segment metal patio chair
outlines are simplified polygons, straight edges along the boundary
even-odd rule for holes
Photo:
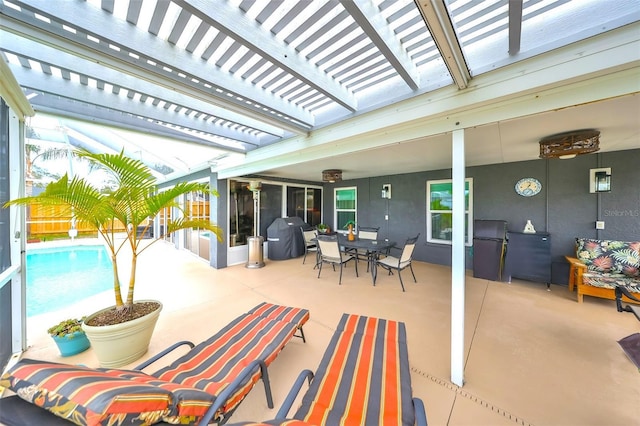
[[[339,284],[341,284],[342,273],[343,265],[352,260],[354,260],[356,276],[358,276],[357,261],[357,257],[353,254],[342,252],[338,243],[338,239],[334,237],[318,236],[319,257],[318,261],[319,267],[318,277],[319,279],[322,269],[322,265],[325,263],[329,263],[335,268],[336,264],[340,266],[340,271]]]
[[[414,281],[417,282],[411,263],[412,261],[412,257],[415,246],[420,234],[415,237],[407,239],[405,244],[399,257],[392,256],[390,255],[376,261],[377,266],[379,266],[389,271],[391,275],[393,270],[397,270],[403,293],[405,290],[401,275],[402,270],[408,267],[411,271]]]

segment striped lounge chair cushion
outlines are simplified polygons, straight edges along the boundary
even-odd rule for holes
[[[257,315],[260,316],[275,320],[284,321],[296,324],[299,329],[301,327],[306,323],[309,318],[309,311],[306,309],[271,304],[264,302],[249,310],[249,314]]]
[[[304,396],[300,407],[293,417],[315,425],[325,424],[340,425],[356,424],[413,425],[415,420],[406,339],[405,323],[355,315],[344,314],[323,357],[309,389]]]
[[[140,371],[132,370],[108,369],[98,369],[109,375],[115,377],[149,385],[170,391],[172,398],[168,412],[162,416],[162,421],[173,424],[197,424],[206,413],[208,409],[215,399],[214,396],[200,390],[180,384],[164,381]]]
[[[309,423],[302,421],[298,420],[286,419],[278,419],[274,420],[270,420],[258,423],[254,422],[246,422],[236,423],[227,426],[316,426]]]
[[[297,324],[289,322],[275,320],[248,313],[237,318],[213,336],[195,347],[185,355],[179,358],[170,365],[159,370],[152,375],[162,380],[200,389],[214,396],[218,395],[234,380],[243,369],[254,360],[263,360],[267,366],[275,359],[281,350],[294,334],[297,329]],[[243,399],[260,377],[260,372],[257,368],[255,372],[226,402],[219,413],[231,412]]]
[[[115,377],[104,372],[84,367],[27,359],[23,359],[6,372],[0,380],[0,386],[9,388],[22,398],[78,425],[115,425],[119,424],[138,425],[149,425],[159,422],[169,412],[172,396],[170,391],[159,387]]]

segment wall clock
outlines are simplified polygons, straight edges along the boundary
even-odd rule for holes
[[[529,177],[527,178],[523,178],[518,181],[515,185],[515,189],[516,193],[522,196],[528,197],[533,196],[539,193],[542,188],[542,184],[538,180],[534,178]]]

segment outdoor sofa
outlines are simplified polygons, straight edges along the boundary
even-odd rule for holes
[[[615,300],[615,287],[623,287],[636,296],[640,296],[640,241],[627,241],[581,238],[576,238],[575,256],[564,256],[570,264],[569,281],[569,290],[577,289],[577,303],[582,303],[585,295]],[[636,302],[627,298],[623,297],[626,302]]]

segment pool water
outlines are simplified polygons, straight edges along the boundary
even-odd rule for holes
[[[111,289],[113,284],[113,276],[111,260],[107,251],[104,246],[71,246],[63,247],[36,249],[27,250],[26,272],[27,280],[27,316],[32,316],[63,309],[94,295]]]

